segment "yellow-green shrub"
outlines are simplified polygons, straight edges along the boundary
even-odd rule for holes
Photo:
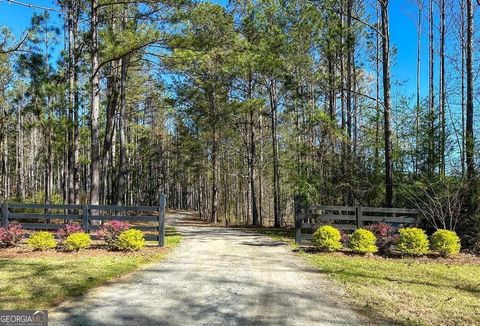
[[[74,251],[88,248],[91,244],[91,240],[90,235],[87,234],[83,232],[78,232],[70,234],[63,243],[65,250],[70,251]]]
[[[341,234],[339,230],[329,225],[324,225],[326,226],[322,226],[316,230],[312,237],[312,243],[320,249],[327,251],[334,251],[338,250],[342,248],[341,239]]]
[[[398,250],[403,254],[420,256],[428,253],[429,247],[429,243],[428,238],[424,230],[417,228],[403,228],[399,230],[399,238],[397,246]]]
[[[354,251],[360,253],[373,253],[378,251],[378,247],[376,245],[376,238],[372,231],[365,229],[360,228],[356,230],[350,235],[348,243],[348,247]]]
[[[27,241],[28,246],[35,250],[45,250],[52,249],[56,247],[56,243],[54,237],[50,232],[42,231],[41,232],[37,232],[31,235]]]
[[[445,230],[441,229],[436,231],[431,238],[431,249],[439,253],[445,257],[459,253],[461,248],[460,239],[455,231]]]
[[[114,247],[119,250],[131,251],[143,249],[145,245],[145,241],[143,232],[139,230],[134,229],[130,229],[125,231],[121,232],[114,242]]]

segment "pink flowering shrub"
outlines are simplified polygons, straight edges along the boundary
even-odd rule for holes
[[[96,236],[105,241],[110,248],[115,248],[114,244],[119,235],[124,231],[128,230],[130,227],[130,223],[116,220],[112,220],[114,221],[107,222],[101,226],[99,230],[96,232]]]
[[[76,233],[83,233],[84,231],[81,225],[74,223],[71,223],[67,224],[62,228],[58,230],[57,230],[56,234],[60,240],[64,240],[70,235]]]
[[[349,236],[345,231],[341,230],[340,231],[341,239],[341,243],[346,246],[348,242],[349,238]]]
[[[25,230],[23,229],[21,224],[17,223],[11,223],[13,224],[9,224],[6,228],[0,228],[0,245],[9,246],[13,246],[21,241],[22,238],[25,233]]]
[[[374,233],[377,239],[377,246],[380,253],[388,253],[392,246],[397,243],[398,239],[397,229],[388,224],[381,222],[374,224],[370,225],[367,229]]]

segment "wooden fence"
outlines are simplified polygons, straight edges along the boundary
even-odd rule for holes
[[[82,205],[56,204],[36,204],[14,203],[5,203],[1,204],[1,226],[6,227],[12,221],[20,221],[24,229],[37,230],[56,230],[64,227],[65,223],[77,223],[81,224],[85,232],[89,232],[94,231],[99,228],[100,221],[106,221],[117,220],[130,222],[134,224],[132,227],[139,230],[155,234],[146,234],[145,239],[151,241],[158,241],[158,246],[164,246],[165,240],[165,219],[166,197],[162,194],[160,198],[159,206],[138,206]],[[148,225],[140,225],[143,222]]]
[[[369,225],[375,223],[382,222],[396,226],[407,226],[419,223],[417,218],[418,210],[401,208],[386,208],[337,206],[315,205],[303,208],[297,202],[295,206],[295,239],[297,244],[300,244],[306,240],[311,240],[314,232],[318,227],[328,224],[345,231],[352,231]]]

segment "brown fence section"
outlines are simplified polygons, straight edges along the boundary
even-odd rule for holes
[[[159,246],[164,246],[165,236],[165,217],[166,199],[165,195],[161,195],[159,206],[127,206],[105,205],[32,204],[18,203],[5,203],[1,204],[1,226],[5,227],[13,221],[20,221],[24,229],[37,230],[56,230],[62,228],[67,223],[77,223],[81,224],[85,232],[95,231],[103,221],[121,220],[131,223],[133,228],[146,232],[145,239],[151,241],[158,241]]]
[[[297,243],[300,244],[307,240],[311,240],[313,234],[318,227],[328,224],[345,231],[352,231],[375,223],[382,222],[390,224],[397,227],[414,225],[418,223],[417,215],[419,210],[400,208],[387,208],[339,206],[318,205],[314,205],[307,207],[302,207],[296,202],[295,213],[295,224],[296,234],[295,238]]]

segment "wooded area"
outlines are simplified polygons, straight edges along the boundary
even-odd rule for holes
[[[21,37],[2,27],[0,34],[1,198],[10,202],[156,205],[160,192],[167,194],[171,208],[196,209],[204,219],[225,224],[282,225],[293,222],[293,198],[296,193],[305,203],[420,208],[426,221],[455,228],[473,245],[480,229],[477,168],[478,147],[474,136],[477,129],[474,97],[478,90],[475,72],[478,68],[474,13],[478,4],[470,0],[415,0],[417,33],[411,37],[418,51],[411,54],[416,64],[416,93],[405,93],[391,69],[400,50],[391,42],[389,0],[232,0],[227,7],[213,2],[179,1],[158,1],[54,0],[49,8],[33,6],[31,26]],[[424,35],[428,35],[428,58],[421,57]],[[428,93],[422,93],[422,80],[428,80]],[[29,5],[22,1],[6,1],[15,6]],[[428,76],[423,76],[421,66],[428,65]]]

